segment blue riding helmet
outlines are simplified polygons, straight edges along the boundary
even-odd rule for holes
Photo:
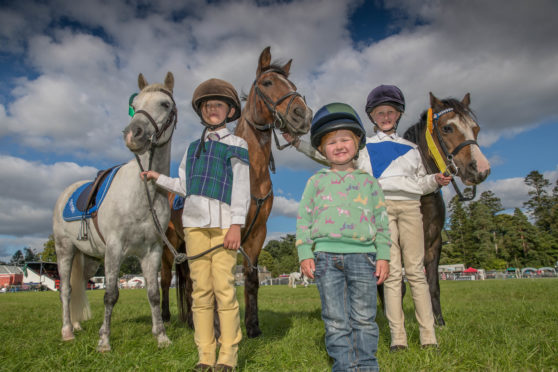
[[[405,111],[405,99],[401,90],[397,86],[393,85],[380,85],[372,90],[369,94],[367,98],[366,109],[368,115],[376,107],[380,105],[389,105],[393,107],[397,110],[402,113]]]
[[[344,129],[353,131],[359,139],[359,150],[365,146],[366,139],[366,134],[362,123],[357,113],[350,105],[343,103],[331,103],[324,106],[317,111],[312,121],[311,130],[311,144],[316,150],[320,147],[323,136],[331,132]]]

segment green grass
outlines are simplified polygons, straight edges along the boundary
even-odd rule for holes
[[[549,371],[558,370],[558,279],[537,279],[533,280],[507,280],[442,282],[442,303],[447,326],[437,329],[440,351],[420,350],[418,329],[410,296],[405,296],[404,305],[409,341],[409,351],[389,354],[389,326],[380,310],[377,319],[381,331],[378,354],[380,366],[384,371]],[[151,334],[151,319],[145,290],[122,290],[113,314],[111,342],[112,352],[104,354],[96,353],[96,346],[103,313],[103,291],[88,291],[94,317],[83,324],[84,330],[77,333],[75,341],[61,342],[61,312],[58,294],[50,292],[22,293],[0,294],[0,371],[7,371],[107,371],[179,371],[192,369],[197,360],[192,331],[177,321],[174,294],[171,302],[172,320],[167,326],[167,334],[174,344],[164,349],[158,349],[156,340]],[[264,335],[256,339],[244,338],[240,345],[239,366],[242,371],[330,371],[331,364],[324,346],[324,328],[320,316],[320,302],[316,287],[290,289],[285,286],[273,286],[260,289],[260,324]],[[238,288],[238,295],[243,308],[243,288]]]

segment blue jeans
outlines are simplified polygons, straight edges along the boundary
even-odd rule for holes
[[[379,366],[376,357],[379,333],[379,329],[375,321],[377,301],[376,296],[377,292],[375,272],[376,268],[376,253],[368,253],[342,254],[322,252],[315,252],[316,269],[315,277],[320,295],[322,307],[322,318],[325,324],[325,340],[327,352],[335,360],[331,371],[379,371]]]

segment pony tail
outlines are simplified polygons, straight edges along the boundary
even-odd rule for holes
[[[71,296],[70,299],[70,316],[73,325],[82,321],[87,320],[91,318],[91,311],[85,289],[88,278],[85,278],[84,271],[85,273],[84,267],[85,263],[83,252],[76,250],[73,261],[72,270],[70,277]]]

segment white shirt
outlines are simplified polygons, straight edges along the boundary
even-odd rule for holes
[[[185,200],[182,218],[183,227],[222,228],[228,228],[233,224],[244,225],[250,202],[250,188],[249,165],[237,158],[231,158],[231,164],[233,172],[233,178],[231,198],[231,206],[218,200],[198,195],[190,195]],[[183,196],[187,195],[186,184],[186,171],[187,149],[178,170],[178,178],[172,178],[165,175],[160,175],[156,184],[167,190]],[[213,132],[206,131],[205,142],[211,134],[215,138],[216,135],[219,142],[248,149],[247,143],[242,138],[234,136],[226,127]]]

